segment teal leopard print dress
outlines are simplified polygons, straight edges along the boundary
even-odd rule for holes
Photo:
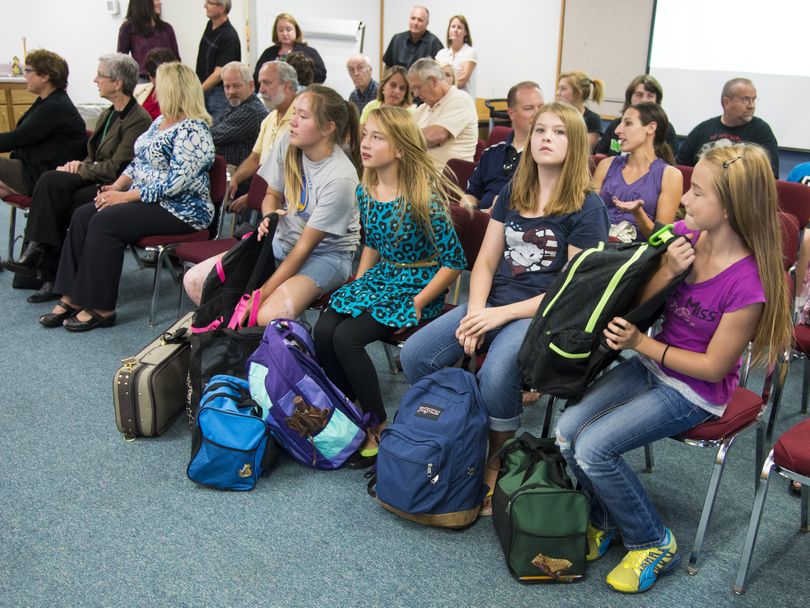
[[[436,201],[431,211],[431,223],[435,240],[422,232],[411,218],[409,204],[399,199],[389,202],[376,201],[361,184],[357,189],[356,196],[365,233],[365,245],[379,251],[381,260],[358,279],[343,286],[332,295],[330,305],[335,311],[355,317],[367,311],[381,324],[398,328],[417,325],[413,299],[429,282],[442,266],[460,270],[466,268],[466,260],[451,220]],[[444,294],[426,305],[422,312],[422,321],[437,317],[443,308]],[[433,262],[428,265],[407,266],[411,264]],[[400,209],[406,205],[404,214]]]

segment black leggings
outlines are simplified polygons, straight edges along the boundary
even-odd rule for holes
[[[372,425],[384,422],[387,418],[382,399],[379,382],[373,362],[364,349],[366,345],[392,336],[397,329],[377,322],[367,311],[356,317],[337,312],[328,306],[321,315],[314,329],[314,340],[318,359],[330,380],[351,400],[358,400],[362,410],[373,415]]]

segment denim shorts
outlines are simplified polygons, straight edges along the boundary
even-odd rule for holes
[[[310,255],[302,267],[298,270],[297,275],[302,275],[311,279],[320,289],[321,295],[333,291],[344,284],[351,274],[351,267],[354,253],[349,251],[337,251],[321,252],[316,249]],[[279,245],[278,241],[274,240],[273,249],[277,264],[280,264],[287,255]]]

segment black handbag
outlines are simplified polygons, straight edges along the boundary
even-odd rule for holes
[[[244,378],[246,361],[258,346],[265,329],[256,325],[255,313],[258,309],[258,292],[245,325],[242,320],[248,303],[256,290],[271,276],[275,269],[275,260],[272,249],[272,241],[278,218],[277,214],[270,214],[269,232],[262,241],[257,241],[257,232],[243,239],[233,246],[210,272],[203,287],[200,305],[191,324],[191,351],[188,380],[188,409],[189,421],[193,422],[200,400],[203,388],[214,375],[223,374]]]

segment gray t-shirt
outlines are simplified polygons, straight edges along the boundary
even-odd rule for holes
[[[311,162],[305,154],[301,154],[303,167],[304,183],[301,200],[296,206],[285,199],[284,205],[288,212],[280,218],[274,239],[287,254],[297,242],[306,226],[325,232],[327,236],[315,247],[317,252],[355,251],[358,247],[360,230],[359,213],[355,198],[355,191],[359,182],[356,171],[351,161],[339,146],[334,146],[331,155],[318,162]],[[270,188],[279,192],[284,192],[284,164],[289,144],[289,134],[285,134],[272,151],[266,162],[260,167],[258,174],[267,181]]]

